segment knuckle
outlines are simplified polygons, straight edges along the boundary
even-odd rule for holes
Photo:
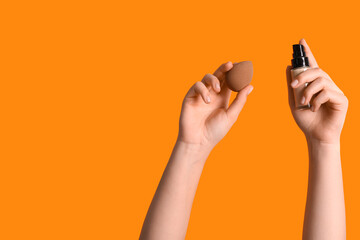
[[[206,81],[210,78],[211,74],[209,73],[208,73],[204,75],[203,80]]]
[[[323,72],[319,67],[315,67],[314,70],[315,71],[318,73],[322,73]]]
[[[309,98],[312,94],[313,90],[310,88],[305,88],[304,93],[303,94],[306,99]]]
[[[321,83],[319,84],[323,84],[322,85],[326,83],[326,78],[324,77],[320,77],[319,82]]]
[[[311,103],[311,105],[315,108],[319,105],[318,102],[319,104],[319,99],[314,99]]]
[[[324,89],[322,93],[323,93],[323,95],[327,97],[328,95],[329,97],[330,91],[328,89]]]
[[[296,76],[296,80],[298,80],[298,85],[301,85],[305,83],[305,81],[303,77],[300,77],[300,74],[297,78]]]
[[[304,87],[303,94],[303,95],[307,95],[308,94],[312,91],[311,86],[312,85],[308,85],[305,89]]]
[[[194,85],[195,88],[200,89],[202,83],[199,81],[197,81]]]
[[[226,62],[222,64],[221,67],[221,68],[225,68],[227,64],[227,62]]]
[[[203,79],[205,82],[214,82],[217,78],[212,74],[209,73],[205,75]]]
[[[304,72],[300,74],[295,78],[300,82],[298,83],[305,83],[307,78],[307,74],[304,74],[307,72]]]
[[[304,78],[303,73],[302,73],[297,76],[296,77],[297,80],[301,83],[302,82]]]
[[[213,81],[217,79],[213,74],[210,74],[209,77],[209,79]]]

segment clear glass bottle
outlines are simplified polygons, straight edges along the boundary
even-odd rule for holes
[[[306,56],[303,45],[299,44],[295,44],[294,46],[293,44],[293,52],[292,67],[291,72],[292,80],[295,80],[298,75],[303,72],[309,69],[309,62],[307,57]],[[294,94],[295,104],[296,109],[310,109],[311,105],[309,104],[301,104],[301,100],[303,99],[304,95],[304,91],[308,84],[309,83],[305,83],[298,87],[293,89],[294,90]]]

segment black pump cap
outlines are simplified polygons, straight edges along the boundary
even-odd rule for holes
[[[293,47],[293,53],[292,66],[293,68],[304,67],[309,67],[309,63],[308,58],[307,58],[304,50],[304,46],[300,44],[294,44]]]

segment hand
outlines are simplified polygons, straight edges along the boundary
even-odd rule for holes
[[[292,81],[290,73],[291,67],[287,66],[287,77],[289,100],[289,104],[294,118],[299,127],[304,133],[308,140],[315,140],[324,143],[335,143],[339,142],[342,129],[348,107],[348,100],[341,90],[338,88],[329,75],[319,68],[317,63],[309,47],[304,39],[299,42],[305,47],[305,52],[309,60],[310,66],[312,68],[300,74]],[[305,83],[309,83],[304,92],[304,96],[302,100],[302,104],[311,104],[311,110],[299,110],[295,108],[293,89],[300,86]]]
[[[189,144],[193,144],[211,149],[225,136],[237,119],[246,101],[248,95],[252,91],[253,87],[250,85],[241,90],[237,95],[233,102],[228,107],[231,91],[226,85],[225,78],[226,73],[234,66],[231,62],[228,62],[223,64],[212,74],[206,74],[201,82],[196,82],[187,93],[183,102],[180,119],[179,134],[178,141],[179,141]]]

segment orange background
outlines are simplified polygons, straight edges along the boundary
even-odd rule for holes
[[[1,153],[0,180],[1,188],[0,239],[137,239],[146,213],[176,139],[182,99],[191,85],[226,61],[252,60],[254,65],[253,91],[237,123],[212,152],[206,164],[197,192],[189,225],[187,239],[300,239],[307,188],[307,151],[305,139],[293,120],[288,107],[284,68],[290,63],[292,51],[291,46],[302,37],[306,38],[319,64],[333,79],[350,99],[350,106],[342,137],[342,155],[346,206],[348,239],[360,239],[359,219],[360,213],[360,184],[358,144],[360,115],[359,70],[359,1],[233,1],[47,1],[39,2],[3,1],[0,8],[1,28]]]

